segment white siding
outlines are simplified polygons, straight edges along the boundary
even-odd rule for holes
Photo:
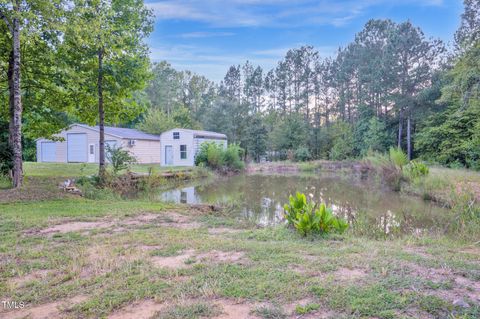
[[[194,137],[194,131],[188,130],[178,129],[174,129],[165,132],[161,134],[160,139],[160,162],[161,166],[166,166],[165,159],[165,146],[172,146],[173,150],[173,166],[194,166],[195,155],[199,149],[200,145],[204,142],[212,141],[222,145],[225,149],[227,145],[227,140],[221,139],[202,138],[198,138]],[[186,145],[187,149],[187,159],[181,159],[180,154],[180,145]],[[180,132],[180,139],[174,139],[173,137],[173,132]]]
[[[42,163],[43,162],[55,162],[56,160],[56,146],[54,142],[41,142],[41,150],[40,155]]]
[[[87,162],[88,158],[87,141],[87,133],[67,133],[67,162]],[[43,149],[42,152],[43,154]],[[43,162],[43,157],[42,160]]]
[[[88,144],[94,144],[96,153],[95,156],[95,162],[98,163],[99,159],[99,133],[91,129],[84,127],[76,125],[72,125],[69,130],[65,130],[55,136],[63,140],[55,142],[56,146],[56,162],[67,162],[67,134],[76,133],[85,133],[87,137],[87,147],[85,147],[85,157],[88,161]],[[117,140],[120,144],[121,140],[119,138],[105,134],[105,140]],[[41,143],[49,140],[41,139],[37,141],[37,147],[40,147],[40,152],[36,152],[41,154]],[[37,157],[37,161],[41,161],[41,157]]]
[[[180,130],[173,130],[167,131],[161,134],[160,139],[160,162],[161,166],[166,166],[165,159],[165,146],[171,145],[173,150],[173,166],[193,166],[194,162],[193,133],[179,129]],[[180,145],[186,145],[187,151],[187,159],[181,159],[180,154]],[[173,132],[180,132],[180,139],[173,139]]]
[[[160,142],[151,140],[136,140],[135,145],[129,146],[128,143],[129,139],[122,139],[105,133],[105,141],[114,141],[128,151],[137,159],[138,163],[160,163]],[[73,125],[67,130],[63,131],[55,136],[63,139],[63,141],[54,142],[55,144],[55,162],[67,162],[67,134],[74,133],[85,133],[87,137],[87,144],[85,148],[86,160],[88,160],[88,144],[95,144],[95,163],[99,163],[99,134],[97,131],[78,125]],[[41,151],[42,153],[41,144],[43,142],[52,142],[45,139],[39,139],[37,142],[37,161],[42,162]]]
[[[126,144],[125,149],[129,150],[132,155],[137,159],[138,163],[151,163],[160,164],[160,141],[144,140],[136,140],[135,145],[131,146],[128,146],[128,140],[126,140],[125,143]]]

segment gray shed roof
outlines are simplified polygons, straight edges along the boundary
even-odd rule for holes
[[[157,135],[149,134],[135,129],[115,127],[105,126],[105,133],[111,135],[121,138],[128,139],[148,140],[152,140],[159,141],[159,136]],[[95,130],[95,131],[99,131],[99,127],[97,126],[92,127],[87,125],[81,124],[73,124],[77,125]]]
[[[196,137],[206,137],[220,139],[227,139],[227,136],[224,134],[210,131],[200,130],[196,130],[180,128],[176,128],[168,131],[166,132],[177,131],[185,131],[193,133],[193,136]]]

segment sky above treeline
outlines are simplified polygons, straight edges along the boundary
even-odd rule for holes
[[[332,56],[340,46],[344,46],[353,40],[356,33],[360,31],[369,19],[390,19],[396,22],[410,21],[423,30],[427,37],[439,38],[447,44],[452,44],[454,31],[458,28],[463,7],[461,0],[289,0],[176,0],[168,1],[146,0],[147,6],[153,10],[155,15],[155,29],[148,39],[152,62],[166,60],[179,70],[190,70],[217,82],[222,80],[229,66],[243,63],[247,60],[267,70],[273,68],[289,49],[311,44],[320,52],[321,57]]]

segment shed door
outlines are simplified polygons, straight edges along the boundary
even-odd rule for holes
[[[54,142],[41,142],[41,162],[55,162],[56,160],[56,143]]]
[[[88,151],[88,162],[93,163],[95,162],[95,144],[89,144]]]
[[[170,145],[166,145],[165,148],[165,164],[168,165],[173,165],[173,147]]]
[[[67,135],[67,162],[87,162],[87,133],[71,133]]]

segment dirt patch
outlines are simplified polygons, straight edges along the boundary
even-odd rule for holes
[[[65,223],[53,226],[43,229],[39,231],[40,234],[61,233],[76,232],[86,230],[112,227],[115,224],[112,222],[107,222],[103,221],[95,222],[77,222],[73,221],[71,222]]]
[[[163,248],[163,246],[155,245],[131,245],[127,246],[124,246],[124,248],[129,249],[131,249],[145,251],[149,252],[154,250],[158,250]]]
[[[211,261],[216,262],[243,263],[245,255],[244,252],[226,252],[214,250],[209,252],[197,255],[196,258],[200,260],[207,260]]]
[[[133,319],[131,318],[140,319],[146,319],[150,318],[155,315],[155,313],[161,311],[165,308],[165,304],[161,303],[158,303],[153,300],[144,300],[132,303],[128,305],[109,315],[107,319]]]
[[[298,305],[303,306],[307,306],[305,305],[313,303],[313,298],[303,298],[292,303],[286,304],[284,307],[284,309],[287,314],[295,314],[295,310]]]
[[[84,263],[75,263],[81,268],[76,270],[79,274],[80,278],[87,278],[102,275],[112,271],[118,268],[124,264],[142,258],[143,250],[134,250],[126,251],[121,254],[116,254],[111,246],[94,245],[87,248],[85,256]]]
[[[449,279],[453,279],[453,274],[451,269],[446,267],[444,268],[428,268],[417,264],[412,262],[406,262],[402,265],[409,270],[409,273],[415,276],[430,280],[433,282],[448,281]]]
[[[168,257],[156,256],[152,257],[151,259],[155,266],[176,269],[187,268],[199,261],[202,262],[225,263],[223,262],[241,264],[246,262],[245,256],[244,252],[226,252],[214,250],[210,251],[206,253],[196,253],[195,250],[184,250],[181,255],[173,256],[166,256]]]
[[[432,255],[426,252],[424,247],[411,246],[407,246],[402,248],[405,252],[423,257],[424,258],[432,258]]]
[[[35,280],[44,280],[48,276],[51,271],[52,270],[45,270],[41,269],[43,270],[36,270],[30,273],[23,276],[15,277],[10,280],[10,284],[11,284],[16,287],[20,287],[24,286],[29,282]]]
[[[452,289],[446,289],[432,290],[430,293],[448,301],[452,302],[460,298],[468,298],[479,304],[480,300],[480,282],[471,280],[465,277],[457,275],[449,268],[427,268],[410,262],[407,267],[410,269],[410,273],[414,276],[429,280],[436,283],[445,282],[451,282],[453,285]]]
[[[33,229],[26,231],[26,234],[43,234],[52,235],[56,233],[81,232],[89,231],[95,229],[108,229],[112,228],[112,231],[117,232],[125,231],[132,226],[140,226],[150,224],[155,224],[168,227],[187,228],[197,228],[201,226],[199,223],[191,222],[188,217],[172,212],[166,212],[161,214],[147,213],[138,215],[133,217],[122,219],[114,219],[111,217],[106,217],[99,220],[91,221],[68,221],[39,230]]]
[[[475,255],[480,256],[480,247],[467,247],[463,249],[458,251],[452,251],[455,252],[462,252],[460,253]]]
[[[83,295],[79,295],[69,299],[33,306],[26,305],[26,308],[11,311],[3,313],[0,309],[1,319],[18,319],[22,318],[37,319],[46,319],[57,318],[61,317],[62,312],[67,311],[75,305],[80,303],[88,299],[88,297]]]
[[[193,250],[185,250],[181,255],[164,257],[160,256],[155,256],[151,258],[154,265],[158,267],[170,268],[175,269],[186,268],[189,266],[185,262],[193,256],[195,251]]]
[[[333,273],[334,277],[339,279],[342,280],[355,280],[363,278],[367,276],[368,275],[366,271],[362,269],[356,268],[340,268],[334,272]]]
[[[192,229],[199,228],[202,226],[200,223],[191,221],[191,218],[181,214],[173,212],[167,212],[169,213],[162,214],[160,218],[159,219],[160,222],[158,224],[165,227],[170,227],[184,229]]]
[[[296,306],[300,306],[304,307],[310,304],[315,304],[313,303],[319,304],[311,298],[304,298],[293,303],[287,304],[284,309],[289,318],[297,318],[308,319],[319,318],[317,319],[324,318],[333,318],[338,317],[335,312],[327,309],[322,309],[322,307],[316,310],[314,310],[306,314],[300,315],[296,313]]]
[[[261,318],[253,314],[253,312],[256,309],[254,304],[234,302],[233,300],[221,299],[214,302],[218,306],[222,309],[222,314],[213,318],[218,319],[254,319]]]
[[[457,292],[461,294],[463,294],[463,296],[467,296],[474,301],[478,303],[480,303],[480,281],[473,281],[467,278],[460,276],[456,276],[454,280],[455,283],[457,287]]]
[[[146,213],[122,220],[121,220],[117,222],[123,225],[134,225],[132,226],[146,224],[150,223],[155,220],[161,216],[163,216],[161,214],[147,213]]]

